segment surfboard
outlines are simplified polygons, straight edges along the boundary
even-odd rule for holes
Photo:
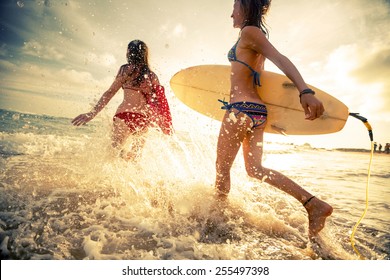
[[[304,116],[304,111],[300,103],[298,91],[293,83],[284,75],[268,71],[262,71],[260,79],[262,87],[258,87],[258,94],[265,103],[268,111],[268,119],[265,132],[272,133],[280,133],[288,135],[309,135],[333,133],[341,130],[344,126],[348,118],[349,112],[347,106],[337,99],[329,94],[313,86],[309,85],[315,92],[317,98],[323,102],[325,110],[323,116],[313,121],[306,120]],[[221,109],[222,104],[217,99],[225,100],[229,102],[230,86],[230,66],[226,65],[200,65],[184,69],[176,73],[170,80],[170,86],[177,98],[186,105],[192,109],[211,118],[221,121],[226,111]]]

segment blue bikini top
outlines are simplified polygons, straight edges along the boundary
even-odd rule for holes
[[[261,86],[260,81],[260,73],[256,71],[250,66],[246,63],[238,59],[236,53],[236,49],[238,44],[240,40],[240,37],[235,44],[233,46],[228,53],[228,60],[231,62],[238,62],[246,66],[251,72],[251,76],[253,76],[253,81],[256,86]]]

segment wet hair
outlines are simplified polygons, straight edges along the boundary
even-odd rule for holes
[[[262,30],[264,34],[269,35],[269,32],[265,24],[265,16],[267,13],[269,9],[271,4],[271,0],[239,0],[246,19],[245,25],[243,26],[254,26],[258,27]]]
[[[127,60],[129,64],[134,66],[133,74],[134,72],[136,76],[133,81],[133,86],[140,86],[140,85],[150,73],[150,69],[148,59],[148,47],[143,41],[139,40],[133,40],[128,44],[127,55]]]

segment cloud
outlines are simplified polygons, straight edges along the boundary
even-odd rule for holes
[[[366,85],[370,85],[380,87],[380,91],[379,95],[373,95],[371,91],[365,92],[366,99],[371,99],[370,102],[375,102],[377,106],[379,113],[385,113],[390,121],[390,118],[390,73],[390,48],[386,47],[387,48],[372,51],[367,55],[363,57],[361,64],[355,69],[350,73],[358,79],[360,84]],[[377,102],[371,100],[373,99]]]
[[[295,63],[306,79],[340,99],[352,110],[368,114],[371,118],[379,120],[385,118],[390,119],[390,73],[390,18],[390,6],[388,1],[372,0],[369,4],[363,0],[352,0],[348,1],[334,0],[325,1],[315,0],[311,1],[297,0],[293,6],[286,5],[286,1],[275,2],[270,10],[271,42],[275,42],[277,47]],[[292,19],[288,16],[292,14],[296,15]],[[285,18],[289,18],[288,22],[281,20]],[[302,19],[301,15],[305,15]]]
[[[5,36],[6,40],[0,46],[0,55],[13,62],[18,73],[35,76],[30,72],[23,71],[27,64],[37,64],[37,81],[19,75],[22,84],[26,78],[32,85],[42,83],[48,86],[60,84],[74,92],[81,91],[89,87],[109,83],[116,73],[119,59],[125,61],[126,43],[133,38],[143,39],[150,48],[153,68],[161,68],[162,76],[166,75],[166,80],[170,78],[170,73],[187,66],[206,63],[215,63],[226,64],[226,52],[238,35],[238,30],[232,29],[230,17],[233,1],[219,0],[212,1],[202,0],[192,2],[168,0],[128,1],[113,0],[109,1],[29,1],[25,0],[22,8],[14,1],[11,9],[3,3],[0,7],[7,7],[6,17],[0,21],[12,35]],[[270,24],[271,40],[280,51],[290,57],[309,81],[320,80],[319,87],[330,88],[334,93],[342,89],[343,98],[352,107],[363,107],[367,94],[361,89],[379,92],[377,98],[387,98],[388,53],[389,37],[389,5],[382,0],[373,0],[369,2],[361,0],[328,0],[296,0],[292,6],[288,0],[273,1],[267,22]],[[15,80],[14,72],[10,71],[1,74],[11,81]],[[384,110],[384,105],[377,104],[372,108]],[[19,40],[7,40],[15,37]]]
[[[186,38],[187,34],[187,30],[186,26],[182,23],[172,22],[174,21],[168,21],[170,22],[166,22],[159,27],[158,37],[163,38],[166,40],[175,39]]]
[[[4,43],[0,45],[0,57],[2,56],[6,57],[4,56],[8,56],[9,52],[8,53],[7,45]]]
[[[112,66],[118,62],[113,54],[106,53],[102,54],[98,54],[90,52],[85,55],[84,62],[86,64],[88,64],[92,63],[101,65],[105,67],[109,67]]]
[[[382,49],[376,50],[373,53],[371,50],[370,54],[365,57],[360,67],[353,71],[353,74],[357,77],[363,82],[381,82],[390,83],[390,47],[386,46]]]
[[[16,65],[11,62],[7,60],[0,60],[0,68],[1,72],[9,71],[9,72],[13,71],[17,69]],[[4,76],[1,77],[4,78]]]
[[[50,60],[54,60],[59,61],[63,59],[64,58],[64,54],[57,50],[56,46],[43,44],[35,40],[31,40],[31,41],[25,43],[22,49],[22,53],[33,56]]]
[[[180,23],[176,25],[173,29],[172,34],[176,37],[181,37],[185,38],[186,36],[186,29],[184,25]]]
[[[44,65],[25,63],[18,65],[13,64],[7,61],[0,61],[0,69],[13,73],[13,75],[9,75],[5,78],[2,79],[2,88],[16,92],[19,91],[41,96],[54,97],[61,99],[74,97],[75,96],[85,95],[85,93],[98,92],[100,93],[108,87],[113,80],[113,75],[108,75],[101,79],[96,79],[90,72],[82,71],[78,71],[74,69],[59,69],[49,68]]]

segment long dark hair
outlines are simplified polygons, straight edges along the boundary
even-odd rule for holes
[[[150,73],[150,69],[148,59],[148,47],[143,41],[139,40],[133,40],[128,44],[127,59],[129,64],[134,66],[133,71],[136,76],[133,81],[133,86],[140,86],[140,85]]]
[[[246,20],[244,26],[256,26],[260,28],[263,32],[264,34],[269,35],[269,32],[265,24],[265,16],[267,13],[269,9],[271,4],[271,0],[239,0],[245,16]]]

